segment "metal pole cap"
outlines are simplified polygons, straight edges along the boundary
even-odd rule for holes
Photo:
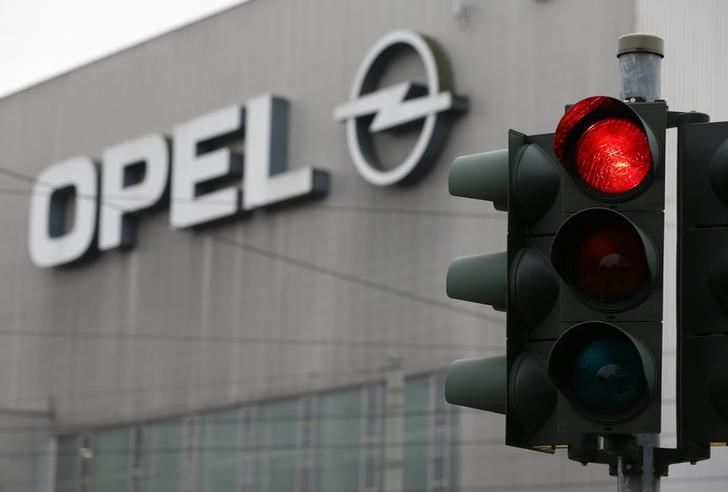
[[[631,33],[623,35],[618,38],[617,57],[623,54],[637,52],[652,53],[664,58],[664,43],[663,39],[655,35],[643,33]]]

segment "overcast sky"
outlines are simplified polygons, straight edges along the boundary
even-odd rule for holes
[[[53,76],[198,19],[248,0],[0,0],[0,98]]]

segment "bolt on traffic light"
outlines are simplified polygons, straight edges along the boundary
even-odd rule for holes
[[[450,173],[450,194],[493,201],[498,210],[508,210],[508,252],[456,259],[448,271],[447,288],[450,297],[484,303],[506,311],[507,357],[456,361],[447,369],[446,398],[452,403],[506,414],[506,444],[536,449],[579,443],[583,434],[612,434],[659,431],[662,298],[662,261],[666,108],[664,102],[627,104],[612,98],[597,96],[578,102],[565,113],[554,134],[526,136],[511,130],[508,150],[457,158]]]

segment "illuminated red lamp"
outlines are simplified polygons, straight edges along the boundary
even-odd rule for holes
[[[594,96],[578,102],[567,111],[560,121],[554,137],[554,150],[557,157],[567,169],[578,178],[591,191],[603,196],[620,198],[640,188],[650,178],[653,165],[653,157],[650,146],[647,130],[637,115],[624,103],[616,99],[604,96]]]

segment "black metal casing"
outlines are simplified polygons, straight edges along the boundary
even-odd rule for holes
[[[677,411],[678,448],[728,442],[728,122],[687,124],[678,126],[678,226],[677,301],[678,352]]]
[[[549,361],[549,373],[553,378],[558,372],[552,370],[560,361],[553,359],[579,347],[563,347],[572,343],[564,340],[564,335],[575,326],[594,321],[613,327],[615,333],[625,333],[644,354],[649,366],[647,386],[649,392],[638,410],[624,417],[610,420],[597,418],[579,409],[563,391],[559,391],[557,407],[557,428],[559,432],[606,435],[660,432],[661,408],[662,301],[664,214],[665,137],[667,108],[663,101],[648,103],[636,103],[627,105],[646,130],[653,159],[651,175],[636,192],[616,199],[602,196],[589,190],[575,173],[564,172],[562,178],[560,210],[560,227],[557,231],[550,252],[551,259],[560,274],[560,289],[557,326],[548,328],[556,331],[556,340]],[[638,232],[646,249],[650,268],[650,284],[634,300],[615,306],[600,305],[582,297],[570,284],[568,270],[573,258],[566,249],[573,242],[569,236],[577,236],[583,227],[596,227],[608,216],[628,225]],[[590,218],[580,221],[577,216]]]

